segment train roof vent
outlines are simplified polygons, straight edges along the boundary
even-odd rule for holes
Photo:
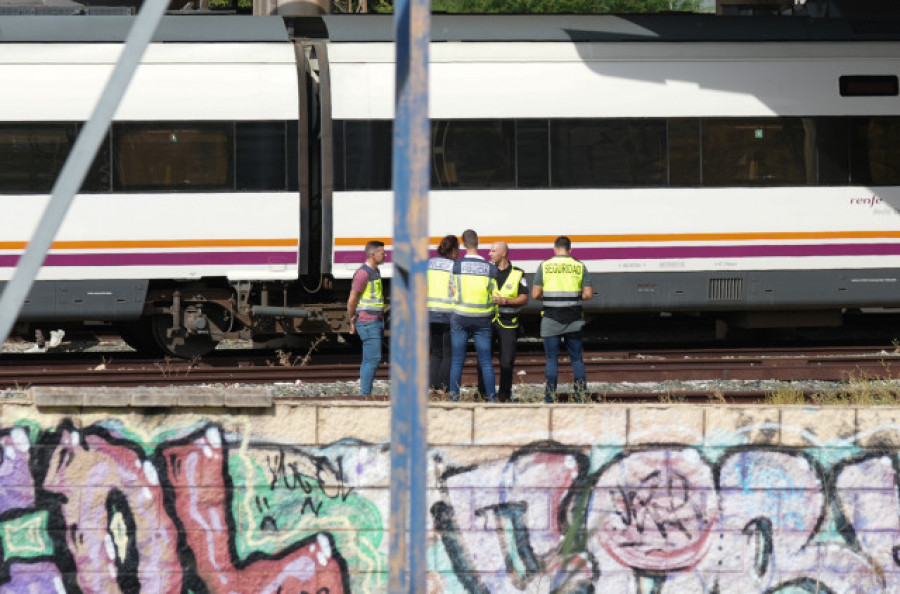
[[[744,299],[743,278],[711,278],[709,282],[708,296],[710,301],[736,301]]]

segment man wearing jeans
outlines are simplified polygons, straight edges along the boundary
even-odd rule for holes
[[[454,299],[454,305],[450,320],[452,353],[449,392],[451,400],[458,400],[468,338],[471,336],[475,345],[480,373],[485,383],[485,396],[490,402],[497,399],[491,350],[492,334],[491,322],[494,314],[494,305],[492,296],[497,287],[497,268],[478,254],[478,236],[474,230],[468,229],[462,233],[463,244],[466,250],[466,256],[455,263],[452,276]]]
[[[552,402],[556,394],[558,377],[558,358],[562,340],[566,345],[573,370],[575,392],[586,391],[586,375],[583,359],[583,341],[582,330],[585,323],[582,311],[582,301],[593,298],[592,280],[584,264],[570,255],[571,241],[567,236],[559,236],[554,243],[554,257],[542,262],[535,273],[532,290],[532,298],[543,300],[541,331],[546,356],[545,375],[545,402]]]
[[[350,323],[350,334],[357,333],[361,339],[363,352],[360,374],[360,395],[371,395],[376,370],[381,361],[383,332],[384,332],[383,316],[385,304],[381,277],[378,268],[385,259],[384,243],[379,241],[370,241],[365,246],[366,263],[360,267],[354,275],[350,294],[347,305],[347,313]]]

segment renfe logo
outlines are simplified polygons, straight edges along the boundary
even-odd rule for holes
[[[854,198],[850,198],[850,204],[855,205],[867,205],[871,207],[875,207],[883,202],[881,198],[875,195],[870,196],[872,197]]]

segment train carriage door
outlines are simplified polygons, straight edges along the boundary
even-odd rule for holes
[[[304,184],[301,188],[301,274],[311,279],[315,279],[331,272],[331,248],[333,231],[331,226],[332,168],[332,124],[330,116],[330,91],[327,61],[327,44],[321,41],[297,40],[295,44],[298,60],[298,78],[301,82],[300,97],[301,120],[299,144],[301,148],[300,157],[301,178]]]

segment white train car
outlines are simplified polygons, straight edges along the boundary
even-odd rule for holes
[[[900,35],[862,30],[850,22],[701,16],[565,17],[438,16],[434,16],[430,53],[432,176],[429,210],[432,248],[443,235],[474,227],[485,245],[498,238],[509,242],[513,261],[532,273],[558,235],[568,235],[595,278],[597,295],[588,308],[599,313],[699,313],[744,326],[837,324],[846,310],[900,307],[900,100]],[[114,322],[132,344],[181,356],[202,355],[226,337],[258,338],[344,330],[344,302],[367,240],[381,238],[393,252],[391,174],[394,56],[391,16],[334,16],[282,20],[276,17],[166,16],[140,67],[22,311],[19,330],[63,322]],[[0,17],[0,286],[8,280],[49,198],[53,182],[120,53],[131,17]]]
[[[124,332],[138,345],[154,344],[171,353],[189,355],[206,353],[225,332],[241,326],[234,316],[257,295],[263,283],[296,282],[301,268],[301,203],[298,143],[306,118],[300,92],[304,75],[283,22],[279,18],[165,17],[114,117],[111,129],[54,242],[20,317],[25,322],[55,322],[70,320],[133,321]],[[90,116],[123,47],[132,19],[125,17],[5,17],[0,30],[0,213],[0,281],[8,281],[47,203],[52,185],[81,126]]]
[[[432,180],[429,233],[434,247],[443,235],[474,227],[485,243],[501,238],[511,245],[511,259],[531,273],[549,255],[555,236],[569,235],[574,252],[595,276],[598,295],[589,306],[602,312],[732,312],[730,322],[751,325],[835,324],[847,308],[900,306],[900,107],[898,96],[900,45],[895,36],[858,32],[852,23],[680,16],[608,17],[435,17],[430,55],[430,116],[432,120]],[[359,261],[361,247],[369,237],[391,238],[390,146],[394,60],[390,23],[330,17],[328,53],[334,164],[332,271],[336,278],[349,278]]]

